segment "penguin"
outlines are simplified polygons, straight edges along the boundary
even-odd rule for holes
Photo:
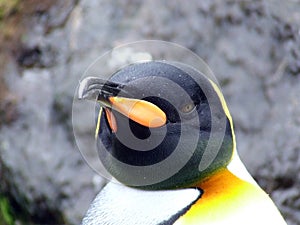
[[[190,66],[179,62],[167,61],[148,61],[128,65],[116,72],[107,80],[96,77],[86,77],[80,83],[78,89],[78,99],[96,101],[96,127],[95,135],[99,157],[106,170],[112,175],[113,179],[101,190],[92,203],[82,221],[82,225],[141,225],[165,225],[169,224],[186,225],[265,224],[282,225],[286,223],[279,211],[269,196],[259,186],[251,176],[241,161],[237,152],[233,121],[221,91],[216,83],[202,73]]]

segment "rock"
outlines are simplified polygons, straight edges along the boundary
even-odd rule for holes
[[[17,203],[27,210],[27,214],[31,215],[36,223],[63,223],[62,218],[66,216],[59,212],[65,210],[70,211],[69,207],[72,205],[72,213],[68,212],[69,218],[67,219],[76,223],[80,217],[75,212],[84,210],[84,200],[79,205],[72,196],[78,196],[81,191],[82,186],[89,184],[93,176],[91,172],[81,161],[81,157],[74,144],[68,138],[66,130],[60,120],[54,120],[53,115],[54,89],[51,80],[52,76],[49,70],[36,69],[24,70],[22,77],[14,79],[13,84],[10,85],[11,89],[19,98],[18,110],[20,113],[18,120],[9,127],[3,127],[1,131],[2,134],[0,139],[1,153],[1,160],[5,164],[4,175],[4,179],[11,191],[18,195],[16,199]],[[76,178],[77,185],[72,186],[72,180]],[[78,176],[77,174],[82,172],[85,176]],[[12,181],[9,175],[13,175],[14,179]]]
[[[300,6],[293,1],[266,0],[244,1],[222,1],[218,0],[192,1],[188,4],[175,1],[112,1],[106,0],[98,1],[71,1],[59,2],[32,19],[32,23],[24,36],[17,60],[18,64],[10,60],[5,69],[5,84],[16,99],[11,122],[1,125],[0,132],[1,192],[8,194],[9,198],[27,217],[27,221],[42,224],[53,224],[57,223],[78,224],[95,195],[101,188],[105,180],[101,178],[86,164],[76,146],[72,125],[76,126],[78,143],[89,151],[86,155],[92,167],[97,165],[97,154],[91,150],[93,146],[94,125],[83,120],[72,123],[72,104],[77,85],[89,65],[108,50],[120,44],[143,39],[161,39],[176,42],[193,50],[207,62],[219,80],[235,122],[238,148],[244,162],[258,181],[271,195],[291,225],[300,223],[300,219],[296,212],[299,208],[299,175],[300,163],[298,155],[300,143],[299,98],[299,30]],[[78,113],[82,117],[94,117],[79,109]],[[107,74],[99,69],[89,72]]]

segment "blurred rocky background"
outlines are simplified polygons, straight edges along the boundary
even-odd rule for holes
[[[42,0],[0,0],[0,225],[27,224],[78,224],[93,198],[104,182],[88,166],[81,157],[74,140],[71,119],[73,95],[79,80],[90,63],[108,50],[121,44],[133,41],[148,39],[158,39],[178,43],[194,51],[208,63],[219,80],[233,116],[235,123],[239,152],[247,167],[263,188],[271,195],[289,224],[300,224],[300,60],[300,0],[294,0],[230,0],[154,1],[124,0]],[[88,145],[93,138],[93,130],[82,121],[81,134]]]

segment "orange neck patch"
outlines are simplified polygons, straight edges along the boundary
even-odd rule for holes
[[[252,201],[251,197],[254,196],[261,192],[259,188],[237,177],[228,170],[224,169],[211,177],[197,186],[203,190],[203,193],[200,199],[191,207],[189,211],[178,219],[175,223],[179,225],[204,224],[211,224],[211,221],[215,221],[221,218],[225,218],[227,215],[231,215],[242,206],[244,206],[248,201]]]

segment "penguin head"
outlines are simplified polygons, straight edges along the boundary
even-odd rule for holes
[[[99,156],[104,166],[111,175],[120,182],[126,185],[144,189],[170,189],[188,187],[192,187],[205,180],[213,174],[227,167],[231,159],[235,146],[233,127],[231,118],[222,94],[215,83],[198,71],[186,65],[177,62],[157,61],[150,61],[141,63],[131,64],[114,73],[109,80],[104,80],[94,77],[88,77],[81,81],[79,88],[79,99],[94,99],[99,103],[96,107],[96,137]]]

